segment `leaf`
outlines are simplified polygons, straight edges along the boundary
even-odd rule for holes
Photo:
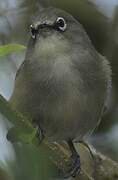
[[[38,146],[38,148],[31,144],[22,143],[22,145],[20,144],[15,143],[13,145],[16,156],[16,160],[13,166],[10,163],[9,165],[9,169],[10,167],[11,171],[15,178],[12,179],[17,180],[27,180],[25,179],[32,180],[55,180],[58,175],[57,174],[57,169],[50,159],[50,154],[46,148],[41,145]]]
[[[33,140],[36,134],[36,131],[35,130],[31,132],[32,133],[27,132],[27,130],[22,127],[15,127],[17,126],[13,127],[8,131],[7,136],[7,140],[8,140],[13,143],[15,142],[30,143],[28,144],[32,143],[32,138]],[[38,145],[38,142],[37,143]]]
[[[32,127],[32,125],[29,120],[20,113],[12,108],[8,102],[6,101],[4,97],[0,95],[0,111],[9,121],[15,125],[15,128],[10,130],[12,131],[11,132],[9,137],[11,136],[13,139],[13,135],[14,133],[15,139],[16,139],[20,140],[24,142],[24,141],[28,143],[32,143],[34,141],[36,133],[36,128]],[[10,138],[9,139],[10,141]],[[12,139],[11,140],[12,142]]]
[[[0,46],[0,57],[6,56],[12,53],[15,53],[26,49],[27,48],[23,45],[15,44],[6,44],[8,45],[4,45]]]

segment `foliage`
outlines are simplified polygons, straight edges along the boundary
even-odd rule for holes
[[[1,45],[0,48],[0,57],[3,57],[15,52],[15,53],[26,49],[26,47],[22,45],[16,44],[8,44],[6,45]]]

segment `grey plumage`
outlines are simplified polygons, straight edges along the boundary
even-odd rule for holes
[[[32,118],[34,122],[41,126],[50,140],[67,140],[70,138],[74,140],[81,140],[85,136],[91,133],[99,123],[106,100],[111,84],[111,70],[108,61],[96,51],[84,29],[81,24],[70,15],[64,11],[52,8],[48,8],[43,10],[33,21],[33,25],[35,28],[40,24],[53,24],[58,17],[63,17],[67,24],[67,29],[63,32],[58,31],[55,29],[47,27],[40,29],[35,39],[30,39],[27,50],[25,59],[18,72],[16,78],[14,91],[10,100],[10,102],[15,108],[28,117]]]

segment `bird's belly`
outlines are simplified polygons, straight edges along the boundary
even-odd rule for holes
[[[87,135],[93,131],[96,126],[98,119],[98,118],[94,116],[94,119],[91,114],[87,113],[86,111],[84,112],[79,111],[79,105],[77,111],[77,107],[70,106],[70,107],[61,109],[60,110],[54,106],[51,113],[51,109],[50,108],[50,112],[45,114],[44,116],[44,120],[42,124],[43,129],[44,127],[44,132],[46,133],[46,137],[51,141],[58,141],[67,140],[70,138],[74,140],[75,139],[81,140],[85,135]]]
[[[52,74],[47,75],[46,73],[41,72],[37,79],[34,74],[27,80],[27,84],[22,85],[22,89],[18,87],[11,99],[11,103],[22,113],[27,116],[31,117],[37,124],[41,126],[49,140],[55,141],[60,140],[65,140],[69,138],[76,139],[76,138],[80,139],[89,132],[94,129],[100,116],[102,110],[103,102],[103,97],[99,91],[96,92],[93,88],[86,91],[86,86],[82,84],[85,83],[76,74],[69,71],[66,66],[66,72],[61,73],[58,66],[58,71],[54,70]],[[96,102],[94,98],[98,100]],[[29,79],[32,78],[32,80]]]
[[[40,100],[40,106],[38,106],[38,110],[37,117],[40,117],[37,122],[41,125],[44,131],[45,133],[46,131],[46,136],[49,140],[54,141],[58,141],[67,140],[68,138],[77,139],[82,139],[86,134],[94,129],[96,125],[99,118],[98,118],[96,113],[95,112],[90,110],[87,103],[85,99],[86,99],[73,89],[72,91],[71,89],[71,94],[67,91],[62,97],[62,94],[58,95],[54,94],[50,94],[48,98],[44,97],[42,103]],[[89,102],[88,101],[90,107],[90,101],[88,98]]]

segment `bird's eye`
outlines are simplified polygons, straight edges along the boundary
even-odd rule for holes
[[[65,19],[61,17],[58,17],[56,21],[56,26],[59,30],[64,31],[66,30],[67,25]]]
[[[30,30],[31,36],[34,40],[36,37],[36,35],[38,31],[33,25],[30,25]]]

